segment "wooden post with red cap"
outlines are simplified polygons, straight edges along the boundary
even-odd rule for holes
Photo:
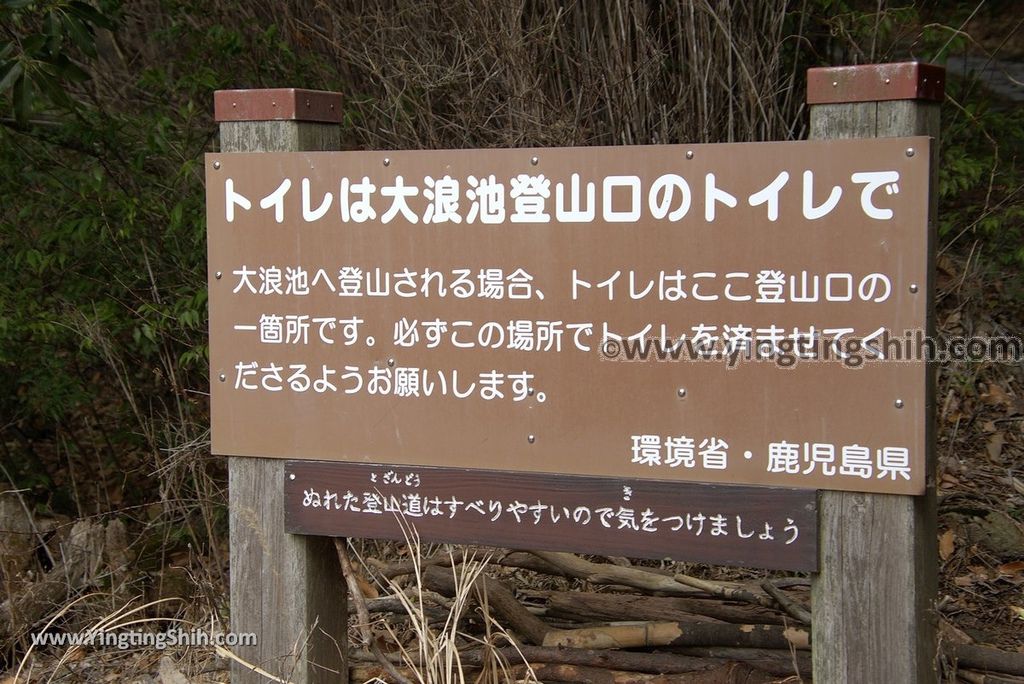
[[[813,680],[827,683],[937,682],[936,633],[937,554],[934,429],[934,368],[927,375],[926,494],[918,497],[846,492],[821,492],[819,500],[819,573],[813,578]],[[934,255],[939,107],[944,95],[945,73],[942,67],[914,62],[907,63],[812,69],[807,73],[811,139],[836,138],[927,136],[934,138],[931,160],[930,255]],[[929,306],[927,335],[934,335],[934,312]],[[934,264],[930,264],[927,292],[931,298]]]
[[[332,538],[287,535],[284,522],[284,460],[229,455],[230,627],[235,634],[255,633],[258,644],[232,647],[231,678],[233,684],[262,684],[271,680],[301,684],[347,682],[347,595]],[[216,91],[215,95],[215,119],[219,123],[221,151],[230,152],[332,151],[340,149],[341,95],[334,93],[293,89]]]

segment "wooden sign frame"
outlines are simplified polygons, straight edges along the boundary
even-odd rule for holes
[[[820,568],[813,576],[813,678],[823,681],[937,681],[935,610],[937,569],[934,464],[934,375],[927,374],[924,404],[926,478],[922,497],[853,492],[821,492],[819,499]],[[264,672],[299,684],[347,681],[347,601],[338,579],[341,571],[330,539],[285,532],[285,460],[239,455],[228,457],[231,536],[231,630],[259,634],[259,645],[238,648],[232,666],[232,683],[245,684],[265,681]],[[889,136],[937,136],[944,72],[933,66],[910,63],[813,70],[808,80],[812,138],[869,138]],[[224,91],[217,93],[216,106],[223,150],[257,152],[338,149],[342,104],[340,95],[290,89],[265,91]],[[929,242],[934,245],[935,195],[929,205]],[[920,289],[930,294],[932,266]],[[929,303],[926,330],[932,332],[933,317]]]

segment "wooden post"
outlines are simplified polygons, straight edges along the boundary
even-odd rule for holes
[[[284,460],[229,456],[230,594],[231,630],[236,633],[256,633],[258,645],[231,649],[240,659],[284,681],[299,684],[322,682],[347,682],[347,595],[332,538],[291,535],[285,532],[283,494]],[[341,98],[339,94],[291,89],[219,91],[215,94],[215,117],[219,125],[222,152],[264,152],[338,150],[340,146]],[[232,684],[264,684],[271,680],[240,662],[231,662]]]
[[[936,637],[937,552],[934,437],[934,368],[921,380],[927,383],[926,494],[918,497],[842,492],[821,492],[819,500],[819,573],[813,580],[813,680],[833,683],[937,682]],[[912,63],[817,69],[808,71],[808,97],[811,138],[835,138],[933,136],[931,164],[930,244],[934,246],[936,182],[940,104],[944,93],[945,73],[941,67]],[[934,335],[934,314],[928,311],[927,335]],[[925,292],[932,292],[933,263]]]

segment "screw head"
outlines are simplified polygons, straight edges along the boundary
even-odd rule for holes
[[[291,480],[295,480],[296,479],[296,475],[294,473],[290,473],[289,475],[289,479]]]
[[[383,163],[383,164],[385,167],[390,166],[391,161],[390,158],[384,158]]]
[[[907,148],[905,152],[907,157],[912,157],[916,154],[914,148]]]
[[[217,271],[215,274],[215,278],[219,280],[223,277],[223,273],[221,271]]]
[[[220,373],[218,377],[221,382],[224,382],[226,379],[226,374],[222,373]]]
[[[693,159],[694,155],[694,153],[692,150],[688,150],[685,155],[687,159]]]
[[[686,396],[687,392],[685,388],[679,388],[677,391],[677,395],[681,398],[683,398]]]
[[[528,396],[534,396],[535,392],[535,389],[531,387],[527,391]]]
[[[536,439],[535,435],[530,434],[532,435],[528,435],[527,440],[530,444],[531,444],[535,443]]]
[[[896,399],[894,403],[895,407],[898,409],[902,409],[904,406],[904,401],[901,399]]]
[[[884,81],[885,84],[888,85],[891,83],[891,79],[890,78],[886,78]]]
[[[537,156],[533,156],[530,161],[531,165],[537,166],[539,162],[539,158]]]
[[[393,367],[395,364],[395,360],[394,358],[390,358],[387,360],[387,364],[389,367]]]
[[[221,167],[221,162],[219,161],[214,161],[213,166],[214,169],[220,169]]]
[[[838,82],[837,81],[833,81],[832,83],[832,87],[835,88],[838,86]]]
[[[912,293],[917,293],[919,290],[919,286],[916,284],[911,284],[909,287],[909,291]]]

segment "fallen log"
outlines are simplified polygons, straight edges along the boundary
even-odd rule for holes
[[[541,574],[545,574],[558,577],[573,578],[566,571],[526,551],[512,551],[504,555],[492,559],[492,563],[507,567],[511,567],[529,570]],[[651,567],[645,567],[644,571],[670,578],[674,573],[670,571]]]
[[[772,599],[767,596],[755,594],[741,587],[728,585],[722,583],[709,581],[683,574],[677,574],[672,578],[681,584],[699,589],[711,595],[730,600],[739,600],[763,606],[768,608],[773,607]]]
[[[706,594],[704,590],[686,586],[673,578],[636,568],[629,568],[606,564],[593,563],[570,553],[539,551],[529,551],[546,562],[556,567],[569,576],[596,584],[611,584],[622,585],[651,592],[658,592],[675,596],[690,596]]]
[[[595,650],[523,646],[518,648],[506,647],[488,650],[478,649],[462,652],[460,656],[465,664],[476,667],[480,666],[496,652],[509,663],[530,662],[571,665],[656,674],[674,674],[701,671],[718,667],[723,661],[665,653],[650,653],[608,650]]]
[[[958,679],[968,682],[968,684],[1024,684],[1024,678],[1008,675],[1003,675],[980,672],[972,670],[959,670],[956,672]]]
[[[509,589],[496,580],[481,574],[474,583],[474,589],[478,592],[486,592],[488,604],[502,626],[514,632],[527,642],[538,645],[542,644],[546,634],[550,631],[550,627],[520,604]],[[423,582],[429,589],[450,597],[455,595],[456,586],[453,569],[432,565],[423,568]]]
[[[723,661],[746,662],[758,669],[779,676],[791,676],[795,674],[809,677],[812,673],[812,659],[809,651],[796,650],[724,647],[671,647],[671,653],[703,659],[719,659]]]
[[[1024,676],[1024,653],[1016,653],[970,644],[946,644],[944,650],[960,666],[970,669],[1019,676]]]
[[[400,616],[408,616],[408,609],[399,597],[391,596],[366,599],[366,604],[368,612],[372,614],[385,613],[389,613],[396,614]],[[426,605],[422,607],[422,611],[429,621],[436,622],[442,622],[448,617],[449,613],[448,609],[430,605]]]
[[[810,625],[812,617],[809,608],[799,604],[788,596],[770,580],[766,580],[761,583],[763,590],[771,596],[786,613],[804,625]]]
[[[518,664],[510,666],[510,675],[513,681],[522,681],[531,671],[538,680],[546,683],[599,684],[765,684],[778,681],[773,675],[758,670],[750,665],[739,663],[716,664],[710,669],[686,673],[668,674],[650,674],[628,671],[622,671],[563,664],[532,663],[528,665]],[[350,681],[387,681],[388,673],[381,665],[357,663],[349,667]],[[479,668],[464,668],[462,673],[467,681],[473,681],[480,672]],[[415,679],[415,672],[409,667],[401,667],[397,670],[406,678]]]
[[[810,650],[810,634],[806,630],[772,625],[737,625],[722,623],[652,623],[648,622],[613,625],[602,627],[571,630],[551,630],[543,640],[543,646],[600,649],[640,648],[659,646],[726,646],[750,648],[788,649]]]
[[[766,684],[776,681],[772,675],[757,670],[749,665],[738,663],[727,663],[707,671],[676,674],[646,674],[559,664],[531,664],[531,669],[538,680],[545,683],[598,684]],[[526,666],[518,666],[512,670],[520,678],[528,672]]]
[[[527,594],[547,601],[547,616],[583,621],[616,621],[627,615],[636,620],[669,622],[702,621],[718,621],[743,624],[786,624],[782,614],[774,610],[744,603],[732,603],[717,599],[670,597],[655,597],[626,594],[560,591],[538,591]]]
[[[809,651],[797,650],[722,647],[669,647],[667,651],[650,652],[538,647],[525,645],[518,648],[503,647],[486,651],[479,649],[462,651],[460,655],[465,666],[479,667],[496,652],[508,662],[515,663],[524,659],[530,662],[561,663],[639,672],[669,674],[701,671],[715,668],[724,663],[743,662],[757,669],[779,677],[799,676],[810,677],[812,672],[812,661]],[[373,660],[370,653],[361,654],[357,651],[350,657],[354,659]]]
[[[372,557],[363,558],[362,562],[377,575],[387,579],[394,579],[400,576],[415,574],[425,568],[431,566],[451,566],[453,562],[462,564],[465,554],[461,554],[456,558],[445,556],[437,556],[421,559],[415,562],[411,561],[401,561],[388,563]]]
[[[460,659],[464,667],[480,668],[496,656],[508,663],[528,662],[572,665],[655,674],[676,674],[710,670],[731,662],[744,662],[757,669],[776,676],[810,675],[812,666],[809,652],[803,651],[788,651],[773,649],[714,647],[674,647],[671,652],[649,652],[541,647],[525,645],[517,648],[512,646],[489,649],[476,649],[460,651]],[[379,662],[375,655],[366,651],[354,650],[349,657],[354,661]],[[401,664],[401,658],[393,655],[389,660],[395,664]]]

